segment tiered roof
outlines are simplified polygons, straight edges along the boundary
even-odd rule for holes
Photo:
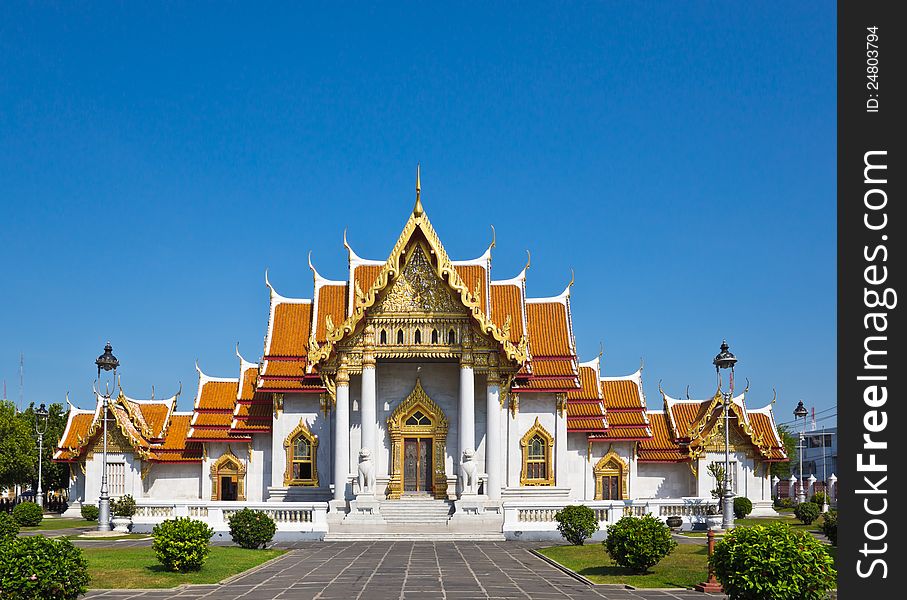
[[[634,441],[641,442],[652,438],[653,432],[646,411],[646,399],[643,391],[642,376],[642,367],[631,375],[616,377],[601,377],[599,381],[608,417],[608,429],[603,435],[594,435],[595,441]]]
[[[144,459],[153,462],[193,462],[201,459],[201,445],[185,442],[191,414],[174,411],[179,394],[164,400],[139,400],[126,396],[121,389],[118,396],[110,401],[108,423],[136,453]],[[69,462],[81,460],[98,442],[103,430],[103,398],[96,394],[96,406],[94,410],[83,410],[70,405],[69,418],[54,455],[54,461]]]

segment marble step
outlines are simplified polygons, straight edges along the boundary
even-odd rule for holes
[[[377,539],[382,540],[405,541],[506,541],[503,533],[455,532],[377,532],[371,531],[367,533],[341,532],[328,532],[324,538],[324,542],[337,541],[372,541]]]

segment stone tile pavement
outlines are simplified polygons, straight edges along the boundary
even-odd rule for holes
[[[291,552],[252,571],[234,578],[222,585],[188,586],[171,590],[108,590],[91,592],[85,597],[94,600],[161,600],[195,598],[226,600],[382,600],[441,599],[448,600],[510,599],[566,600],[600,598],[615,600],[670,599],[698,600],[723,597],[682,590],[630,590],[609,586],[591,586],[576,579],[529,552],[536,544],[513,542],[434,542],[374,541],[353,542],[303,543],[294,545]]]

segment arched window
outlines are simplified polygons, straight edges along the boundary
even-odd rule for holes
[[[379,343],[382,345],[386,345],[387,343],[387,334],[386,330],[382,329],[380,333]]]
[[[421,330],[417,329],[416,328],[414,335],[414,344],[420,344],[422,343],[422,339]]]
[[[617,500],[626,499],[627,495],[626,483],[627,469],[627,464],[617,453],[612,450],[598,461],[593,470],[595,481],[595,500]]]
[[[448,336],[448,344],[455,344],[456,342],[456,333],[455,331],[452,327],[449,331]]]
[[[521,439],[522,455],[522,461],[521,486],[554,486],[554,475],[552,467],[552,457],[555,438],[542,427],[537,416],[534,424]]]
[[[402,329],[399,329],[397,333],[397,344],[403,345],[404,341],[404,333]]]
[[[318,438],[310,432],[304,420],[300,418],[300,423],[289,435],[284,442],[286,454],[285,486],[318,486],[317,465],[317,454]]]
[[[439,340],[439,336],[437,328],[432,330],[431,339],[431,343],[434,345],[438,344]]]

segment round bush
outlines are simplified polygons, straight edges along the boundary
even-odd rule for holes
[[[791,508],[795,505],[792,498],[775,498],[774,505],[779,508]]]
[[[636,573],[643,573],[673,551],[677,544],[671,537],[669,528],[658,519],[650,515],[646,515],[640,518],[627,516],[607,528],[607,538],[603,543],[608,554],[617,564]]]
[[[817,505],[811,502],[804,502],[797,505],[794,510],[794,513],[797,519],[801,521],[805,525],[809,525],[817,519],[821,513],[821,508]]]
[[[135,500],[131,495],[127,494],[116,500],[111,500],[111,510],[114,517],[132,517],[135,513],[137,508]]]
[[[733,510],[735,518],[742,519],[752,512],[753,508],[752,502],[747,497],[735,497],[733,503]]]
[[[823,492],[816,492],[809,501],[821,507],[823,504],[827,503],[827,499],[828,499],[827,495]]]
[[[725,534],[722,540],[716,544],[715,551],[710,562],[716,576],[731,600],[762,600],[769,597],[775,600],[825,600],[828,591],[836,586],[836,573],[833,560],[824,547],[822,543],[806,532],[794,532],[786,523],[776,523],[768,526],[738,527]]]
[[[99,508],[95,505],[85,504],[82,505],[80,510],[82,518],[86,520],[93,521],[97,521],[99,517]]]
[[[574,545],[583,545],[584,541],[595,533],[600,528],[594,512],[591,508],[583,505],[569,505],[556,513],[555,518],[558,523],[558,530],[565,539],[570,543]]]
[[[23,527],[31,527],[39,525],[43,518],[43,512],[40,506],[33,502],[23,502],[15,506],[12,512],[12,516],[19,525]]]
[[[164,521],[153,528],[153,549],[157,558],[167,570],[181,572],[196,571],[200,570],[210,552],[209,543],[214,531],[203,522],[186,517],[181,517]]]
[[[824,513],[821,527],[822,531],[833,545],[837,546],[837,528],[838,514],[837,510],[829,510],[828,512]]]
[[[87,562],[81,550],[65,539],[52,539],[40,535],[10,539],[0,545],[0,597],[4,600],[74,600],[81,594],[86,592],[89,579]]]
[[[276,531],[276,524],[266,513],[245,508],[232,514],[228,519],[230,533],[234,542],[243,548],[254,549],[263,548],[273,537]]]
[[[10,515],[4,512],[0,512],[0,543],[10,538],[15,538],[19,532],[19,525]]]

